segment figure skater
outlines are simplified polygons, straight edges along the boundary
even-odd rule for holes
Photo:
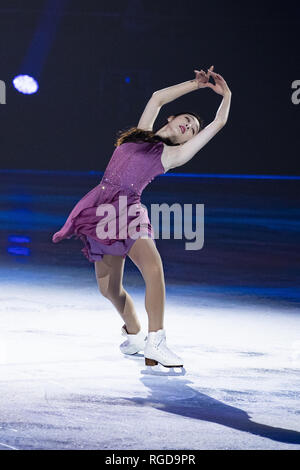
[[[213,71],[212,65],[207,72],[195,70],[195,78],[185,82],[156,91],[149,100],[137,125],[126,131],[120,131],[114,151],[100,183],[82,198],[73,209],[62,228],[52,236],[52,241],[56,243],[65,238],[79,237],[84,245],[82,251],[89,261],[94,263],[96,278],[100,292],[111,302],[122,318],[124,323],[120,333],[127,338],[120,346],[122,353],[131,355],[143,350],[146,366],[162,365],[166,367],[183,367],[183,360],[167,347],[164,325],[165,285],[162,261],[156,246],[152,227],[147,214],[147,209],[141,205],[140,198],[143,190],[154,177],[186,163],[223,128],[227,121],[231,102],[231,92],[224,78]],[[204,128],[203,121],[195,112],[182,112],[168,117],[167,123],[154,133],[153,124],[162,106],[183,95],[200,88],[209,88],[223,97],[214,120]],[[118,200],[120,196],[127,196],[127,208],[135,206],[140,212],[140,230],[138,238],[131,238],[127,229],[127,237],[120,237],[118,231],[114,236],[106,237],[99,235],[99,222],[108,221],[99,210],[110,204],[116,209],[115,216],[117,223],[120,216]],[[145,283],[145,306],[148,316],[148,332],[147,337],[143,332],[131,297],[122,284],[125,259],[127,254],[140,271]],[[134,216],[128,216],[127,224],[133,220]],[[208,80],[213,77],[214,83]]]

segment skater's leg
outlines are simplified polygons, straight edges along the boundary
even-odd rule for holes
[[[132,298],[124,288],[122,284],[125,260],[122,256],[110,255],[103,255],[103,260],[95,262],[95,273],[99,289],[103,296],[110,300],[117,310],[124,321],[128,333],[135,334],[141,330],[141,326],[136,313]]]
[[[145,306],[149,320],[149,332],[154,332],[163,328],[165,296],[165,287],[163,267],[161,258],[154,242],[151,238],[146,239],[138,238],[134,243],[129,251],[128,255],[140,271],[144,279],[146,287]]]

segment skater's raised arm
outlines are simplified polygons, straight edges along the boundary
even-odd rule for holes
[[[153,95],[158,101],[161,107],[162,106],[178,98],[183,95],[201,88],[207,87],[207,83],[209,80],[209,72],[213,69],[212,65],[208,70],[208,75],[203,71],[194,70],[196,76],[194,79],[190,80],[168,87],[162,89],[154,92]]]
[[[215,80],[215,84],[207,83],[206,85],[214,90],[218,94],[222,95],[223,99],[217,111],[215,119],[195,136],[180,146],[169,147],[168,154],[169,164],[169,168],[174,168],[183,165],[194,157],[194,155],[210,141],[225,125],[227,121],[229,113],[231,101],[231,92],[226,82],[222,76],[211,71],[210,72]]]
[[[154,123],[162,106],[157,98],[153,94],[151,98],[149,99],[145,108],[141,116],[137,126],[140,130],[141,129],[148,131],[152,131]]]
[[[137,126],[140,129],[152,131],[154,123],[162,106],[167,103],[168,103],[185,94],[200,88],[204,88],[210,86],[209,79],[209,74],[213,69],[214,66],[211,66],[206,74],[203,70],[202,71],[194,70],[195,74],[195,78],[191,80],[172,86],[154,92],[148,102],[141,116]]]

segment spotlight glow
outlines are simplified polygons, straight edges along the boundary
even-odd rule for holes
[[[26,236],[21,236],[15,235],[17,236],[12,235],[8,237],[9,242],[16,243],[30,243],[30,238]]]
[[[28,75],[17,75],[13,80],[13,84],[16,89],[21,93],[27,94],[31,94],[36,93],[39,87],[37,81],[32,77]]]
[[[30,249],[26,247],[16,246],[11,246],[7,248],[7,252],[10,254],[17,255],[29,256],[30,254]]]

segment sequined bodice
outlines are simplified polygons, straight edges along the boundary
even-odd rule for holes
[[[116,148],[107,166],[100,184],[102,189],[117,189],[119,193],[134,193],[140,196],[144,188],[153,180],[155,176],[165,173],[164,167],[161,162],[161,157],[164,146],[163,142],[126,142]]]

